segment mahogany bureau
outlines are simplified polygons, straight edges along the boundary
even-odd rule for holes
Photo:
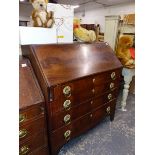
[[[32,64],[37,77],[42,89],[46,101],[46,105],[48,122],[48,129],[50,145],[50,150],[52,155],[56,155],[59,151],[62,146],[74,137],[78,136],[94,126],[102,120],[107,116],[110,116],[111,122],[114,118],[116,101],[119,89],[122,66],[112,50],[107,43],[95,43],[91,44],[78,43],[74,44],[36,45],[26,45],[22,46],[23,55],[29,58]]]
[[[44,110],[44,101],[42,93],[32,69],[31,65],[28,59],[23,59],[25,58],[20,57],[19,68],[19,109],[19,138],[19,153],[20,155],[24,155],[28,154],[31,155],[48,155],[49,153],[47,142],[47,130],[45,117]]]

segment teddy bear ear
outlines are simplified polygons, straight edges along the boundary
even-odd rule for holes
[[[50,1],[46,0],[44,1],[47,3]]]
[[[33,3],[35,1],[33,0],[29,0],[30,3]]]

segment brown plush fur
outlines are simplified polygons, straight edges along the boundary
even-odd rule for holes
[[[123,35],[125,36],[122,36],[119,38],[118,47],[116,51],[116,55],[119,59],[124,67],[130,68],[134,68],[135,67],[134,60],[134,58],[133,60],[130,53],[130,49],[133,45],[133,39],[132,37],[128,35]]]
[[[48,0],[31,0],[31,2],[33,6],[34,10],[33,9],[32,14],[33,26],[36,27],[42,27],[49,28],[53,26],[54,22],[54,14],[51,10],[51,12],[47,12],[47,6]]]

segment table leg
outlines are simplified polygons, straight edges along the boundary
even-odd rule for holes
[[[126,77],[124,74],[124,82],[125,82],[124,86],[122,99],[121,104],[121,109],[122,111],[126,111],[126,107],[125,109],[126,105],[126,102],[128,95],[130,84],[132,80],[133,75],[132,74],[128,74]]]

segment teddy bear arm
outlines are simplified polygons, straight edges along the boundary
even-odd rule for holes
[[[118,58],[124,66],[125,65],[126,65],[129,60],[130,60],[125,54],[121,52],[117,52],[116,54]]]
[[[116,54],[119,59],[123,59],[124,61],[128,61],[129,59],[125,54],[121,52],[117,52]]]
[[[36,12],[34,11],[33,10],[31,17],[32,15],[32,19],[35,20],[36,16]]]

